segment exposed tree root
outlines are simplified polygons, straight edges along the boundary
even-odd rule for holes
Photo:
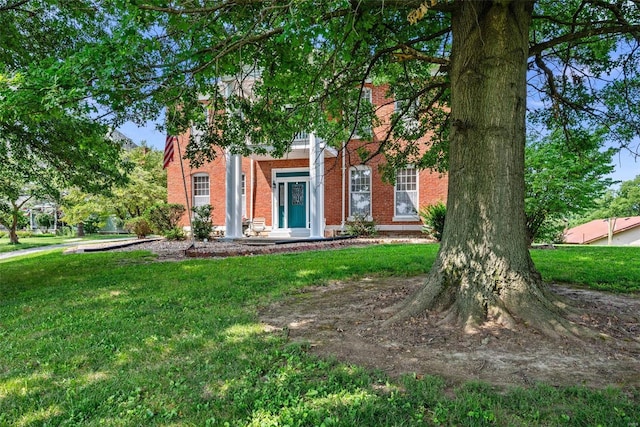
[[[555,339],[580,340],[604,336],[570,320],[568,316],[579,314],[580,310],[571,306],[559,296],[552,293],[534,270],[525,274],[512,272],[498,279],[494,276],[476,272],[455,277],[456,281],[442,272],[445,270],[434,266],[423,285],[416,293],[394,308],[395,314],[383,324],[387,326],[422,314],[426,311],[439,312],[442,316],[440,324],[457,326],[469,333],[477,332],[489,324],[515,331],[520,327],[533,328],[543,335]]]

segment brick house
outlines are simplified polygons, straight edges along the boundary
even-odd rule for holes
[[[283,158],[274,158],[267,155],[254,155],[247,157],[222,153],[213,161],[198,168],[191,168],[188,161],[183,161],[184,181],[180,161],[174,161],[167,167],[168,202],[185,204],[189,199],[189,206],[208,204],[213,205],[212,219],[215,227],[227,237],[234,238],[250,234],[258,234],[281,238],[296,237],[320,238],[336,235],[345,229],[345,223],[355,216],[363,216],[374,220],[380,233],[389,234],[420,234],[422,224],[416,212],[423,206],[446,200],[448,176],[427,170],[418,170],[412,167],[397,171],[396,185],[383,182],[378,166],[384,160],[381,155],[363,165],[355,155],[346,155],[364,142],[355,137],[347,143],[348,150],[338,150],[327,145],[312,133],[299,133],[290,150]],[[396,107],[394,102],[386,97],[386,87],[367,85],[362,94],[371,101],[376,108],[382,124],[372,130],[374,143],[385,131],[384,127]],[[178,136],[176,152],[183,152],[189,134]],[[183,226],[189,226],[186,214],[182,221]]]

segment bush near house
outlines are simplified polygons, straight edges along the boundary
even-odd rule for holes
[[[179,221],[186,209],[182,204],[159,203],[150,207],[145,213],[145,217],[154,231],[165,236],[169,239],[177,239],[184,238],[184,233],[179,226]]]
[[[422,207],[419,212],[419,215],[422,220],[424,225],[421,232],[428,234],[439,241],[441,240],[446,216],[446,205],[441,201],[435,204]]]
[[[192,232],[195,239],[200,240],[209,239],[213,230],[213,224],[211,218],[211,214],[213,210],[212,206],[207,204],[207,205],[198,206],[192,208],[192,212],[194,213],[194,217],[191,224],[192,228]]]
[[[377,233],[377,225],[374,219],[368,219],[363,215],[357,214],[353,216],[353,219],[346,222],[346,228],[349,235],[361,237],[366,237],[375,236]]]
[[[126,222],[125,227],[128,231],[135,234],[139,238],[144,238],[153,232],[153,231],[147,220],[143,217],[137,217],[133,218]]]

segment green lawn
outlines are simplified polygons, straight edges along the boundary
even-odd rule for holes
[[[16,245],[10,244],[9,239],[7,236],[0,238],[0,253],[45,246],[54,245],[81,240],[97,240],[110,239],[124,237],[136,237],[132,235],[124,235],[91,234],[93,235],[88,235],[80,239],[66,236],[56,236],[46,235],[41,237],[39,236],[19,238],[19,243]]]
[[[435,257],[436,245],[385,245],[308,253],[158,263],[146,252],[61,255],[57,252],[0,261],[0,426],[81,425],[131,426],[152,425],[193,426],[219,425],[262,426],[493,425],[533,425],[628,426],[640,420],[640,390],[591,390],[581,387],[557,388],[541,385],[528,389],[501,390],[472,382],[445,393],[444,381],[436,377],[391,379],[380,373],[307,355],[304,346],[288,344],[284,336],[264,333],[257,320],[257,307],[305,286],[367,275],[415,275],[425,273]],[[563,248],[552,251],[533,251],[533,257],[546,280],[579,282],[587,286],[625,291],[638,290],[640,271],[636,265],[640,248]]]

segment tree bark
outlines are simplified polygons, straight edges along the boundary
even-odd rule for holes
[[[9,228],[9,234],[10,244],[19,244],[19,238],[17,234],[18,220],[19,220],[18,216],[21,214],[20,209],[24,202],[18,206],[15,202],[11,202],[12,207],[11,216],[11,224]]]
[[[10,244],[17,244],[19,243],[19,239],[17,233],[17,218],[13,218],[12,221],[12,225],[9,229],[9,234]]]
[[[452,23],[453,35],[451,81],[451,120],[449,187],[445,226],[439,253],[424,285],[419,292],[407,300],[392,322],[430,310],[445,311],[443,320],[473,330],[490,320],[512,329],[520,321],[550,335],[563,335],[575,328],[562,318],[536,270],[529,254],[525,223],[524,202],[525,189],[524,174],[526,79],[529,32],[534,1],[457,1]]]

